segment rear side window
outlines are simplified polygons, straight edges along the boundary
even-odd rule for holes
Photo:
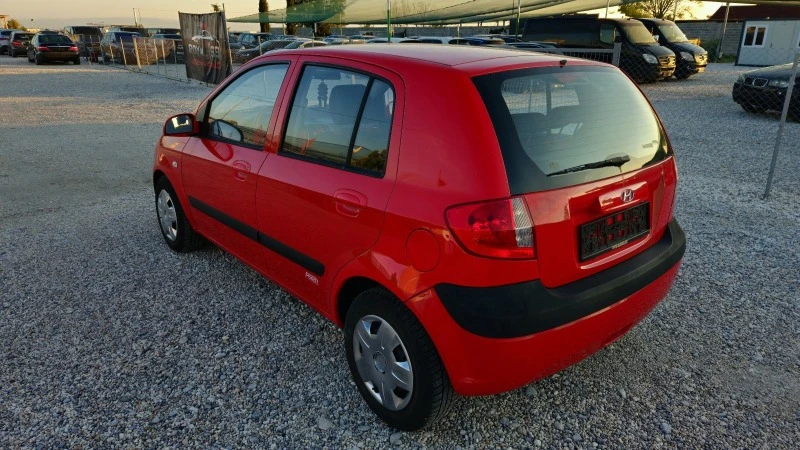
[[[270,120],[278,94],[288,68],[288,64],[273,64],[254,68],[238,78],[230,84],[212,100],[209,110],[207,132],[209,137],[245,145],[260,149],[264,146]]]
[[[394,90],[385,82],[363,74],[330,67],[307,66],[298,85],[289,118],[282,152],[336,167],[346,168],[381,176],[385,170],[394,104]]]
[[[651,107],[631,81],[615,68],[592,66],[564,66],[502,72],[478,77],[473,80],[486,104],[494,126],[504,159],[512,193],[519,194],[585,183],[637,170],[665,159],[669,153],[666,137]],[[580,170],[582,166],[608,160],[619,161],[614,165]]]

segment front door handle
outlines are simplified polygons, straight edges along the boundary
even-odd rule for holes
[[[242,181],[246,180],[250,172],[251,166],[248,162],[244,161],[236,161],[232,164],[233,170],[233,175],[235,179]]]
[[[338,213],[348,217],[358,217],[362,209],[367,206],[367,200],[366,196],[357,191],[346,189],[341,189],[334,192],[334,197],[336,205],[336,209]]]

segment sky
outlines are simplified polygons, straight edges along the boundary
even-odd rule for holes
[[[211,3],[224,3],[227,17],[231,18],[256,13],[258,5],[258,0],[229,0],[225,1],[191,0],[142,0],[120,1],[96,0],[74,0],[60,4],[65,7],[53,8],[54,0],[12,0],[0,4],[0,14],[7,14],[29,28],[42,28],[60,29],[68,25],[81,25],[89,23],[120,24],[132,24],[134,20],[134,7],[145,27],[178,27],[178,12],[199,13],[211,11]],[[711,2],[702,2],[701,6],[696,8],[695,17],[701,19],[711,14],[723,3]],[[257,24],[237,24],[231,27],[244,32],[257,29]],[[286,0],[273,0],[269,2],[270,9],[285,9]]]

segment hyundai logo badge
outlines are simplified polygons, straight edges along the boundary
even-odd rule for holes
[[[633,190],[629,189],[626,189],[622,191],[621,196],[620,196],[623,202],[623,203],[627,203],[633,201],[635,196],[635,194]]]

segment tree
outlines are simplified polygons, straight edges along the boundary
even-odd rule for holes
[[[7,23],[8,28],[11,29],[17,29],[25,31],[27,31],[27,28],[20,24],[17,20],[12,18]]]
[[[212,11],[215,12],[220,12],[221,10],[221,8],[219,4],[217,3],[213,3],[212,5],[211,3]]]
[[[284,32],[288,35],[294,35],[298,24],[296,23],[286,23],[285,26],[286,31]],[[286,0],[287,6],[286,5],[287,10],[292,7],[296,4],[302,3],[302,0]]]
[[[631,17],[667,19],[675,20],[674,14],[675,8],[675,2],[678,1],[678,18],[691,15],[692,6],[699,2],[696,0],[642,0],[642,1],[627,3],[619,6],[619,12]]]
[[[269,12],[268,0],[259,0],[259,4],[258,8],[259,14],[265,13]],[[260,22],[260,28],[261,32],[270,32],[270,23],[266,22]]]

